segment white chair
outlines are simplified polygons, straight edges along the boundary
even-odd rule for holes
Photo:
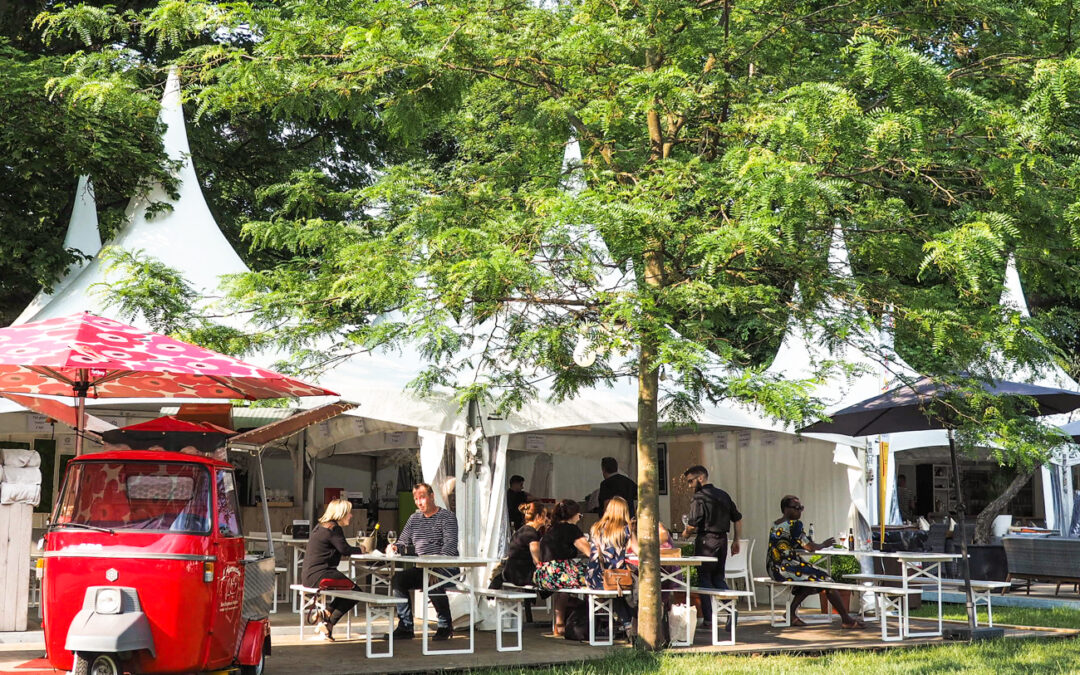
[[[750,572],[750,566],[755,540],[751,539],[739,539],[740,549],[739,554],[733,555],[729,551],[725,567],[725,578],[729,583],[736,579],[742,579],[744,589],[750,591],[751,595],[746,596],[749,611],[756,602],[753,578]]]

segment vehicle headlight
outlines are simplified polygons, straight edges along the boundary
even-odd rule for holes
[[[98,590],[95,599],[95,611],[100,614],[116,614],[120,613],[122,605],[122,595],[120,589],[116,588],[105,588]]]

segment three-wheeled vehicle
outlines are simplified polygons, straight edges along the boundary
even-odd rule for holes
[[[259,673],[270,648],[268,616],[274,590],[274,559],[268,555],[246,559],[233,466],[206,456],[160,451],[118,451],[84,455],[71,461],[46,540],[42,586],[43,626],[49,660],[55,668],[97,675],[116,675],[120,673],[189,673],[238,668],[243,673]]]

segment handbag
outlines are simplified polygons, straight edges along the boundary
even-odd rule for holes
[[[603,589],[608,591],[631,592],[633,587],[633,575],[631,569],[618,569],[606,568],[602,570],[603,578]]]

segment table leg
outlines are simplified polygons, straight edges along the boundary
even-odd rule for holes
[[[423,655],[429,655],[428,640],[427,612],[429,593],[429,577],[426,569],[422,568],[422,601],[421,614],[422,650]]]

